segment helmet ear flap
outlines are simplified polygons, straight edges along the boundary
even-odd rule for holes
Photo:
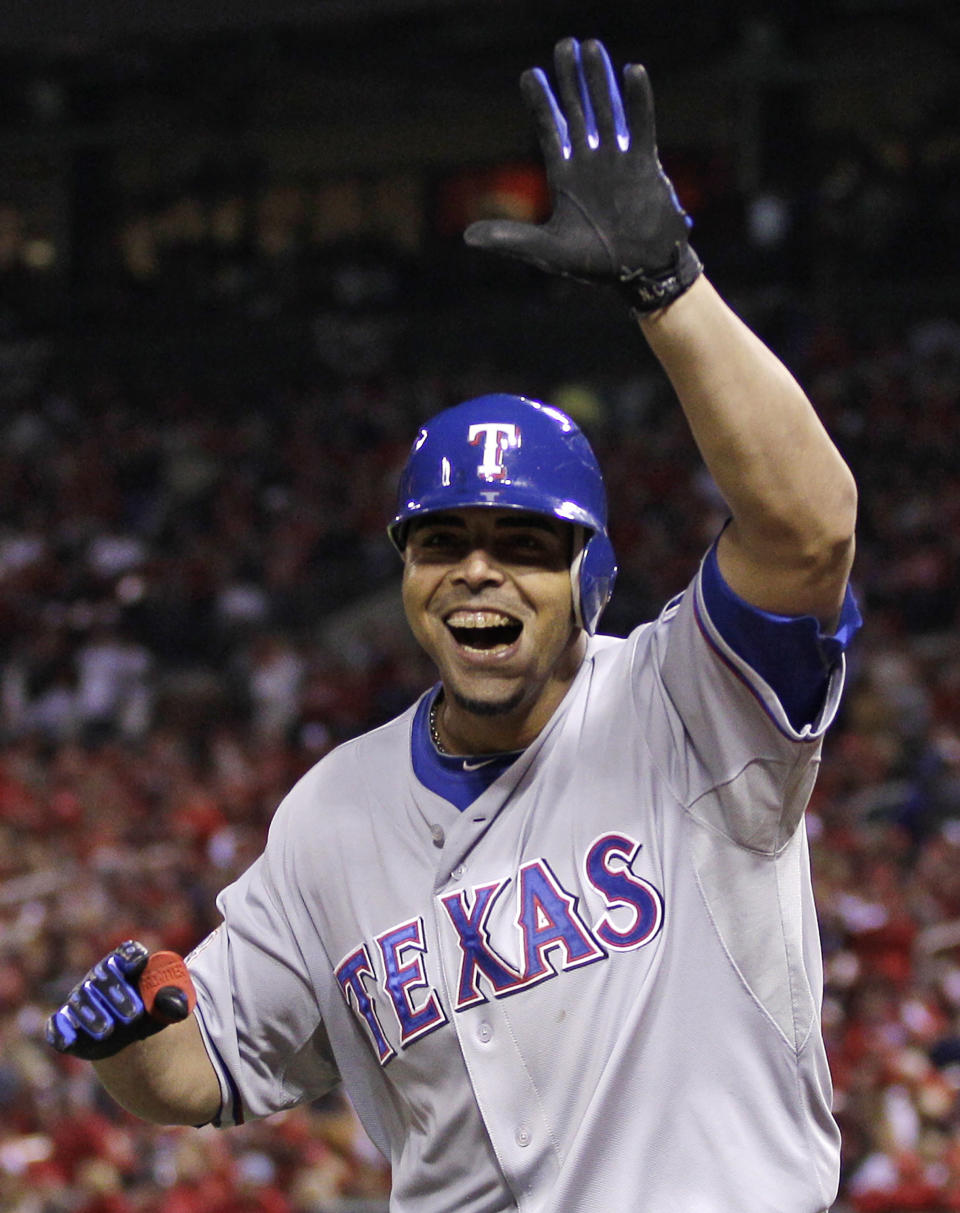
[[[571,574],[575,620],[588,634],[593,635],[613,590],[617,572],[615,554],[609,538],[604,532],[596,531],[589,535],[575,556],[571,566]]]

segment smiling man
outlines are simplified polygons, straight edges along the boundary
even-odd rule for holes
[[[574,624],[569,573],[573,538],[571,525],[505,510],[471,509],[417,520],[404,542],[405,559],[403,598],[411,629],[439,668],[446,694],[433,702],[433,727],[448,751],[469,753],[503,749],[507,739],[516,750],[534,739],[564,695],[583,657],[583,638]]]
[[[569,417],[542,403],[497,393],[448,408],[422,426],[405,468],[390,534],[403,559],[403,603],[414,635],[436,664],[440,681],[397,719],[334,750],[299,782],[278,809],[263,856],[217,899],[224,922],[188,959],[197,1005],[167,986],[169,1027],[143,1009],[146,950],[129,941],[97,965],[49,1021],[55,1048],[94,1060],[107,1089],[136,1114],[165,1123],[232,1125],[316,1098],[343,1080],[368,1131],[392,1161],[394,1213],[824,1213],[837,1193],[839,1146],[819,1018],[822,974],[803,817],[825,732],[840,702],[844,647],[860,621],[848,587],[857,496],[850,474],[795,379],[718,297],[687,240],[688,223],[657,160],[650,89],[642,67],[626,68],[623,98],[602,45],[565,40],[555,51],[558,97],[539,69],[522,77],[547,166],[555,212],[543,227],[499,221],[470,227],[467,241],[558,273],[617,286],[670,379],[700,450],[729,506],[730,518],[683,593],[622,640],[596,631],[616,574],[602,473],[587,440]]]
[[[444,690],[429,703],[431,731],[442,752],[465,754],[522,749],[535,738],[563,698],[584,657],[586,630],[592,631],[613,584],[615,565],[606,532],[606,504],[602,475],[588,443],[571,420],[555,409],[514,396],[494,395],[467,402],[434,418],[419,433],[399,487],[399,508],[389,533],[404,557],[403,601],[413,634],[439,667]],[[584,627],[579,590],[581,564],[588,549],[592,554],[587,570],[590,619]],[[602,560],[600,575],[589,571]]]

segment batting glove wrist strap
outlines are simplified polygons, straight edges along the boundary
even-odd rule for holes
[[[609,283],[620,288],[633,308],[643,313],[662,309],[686,290],[703,270],[699,259],[688,243],[689,221],[658,159],[652,92],[645,69],[638,64],[625,67],[623,96],[606,51],[600,42],[565,39],[555,49],[556,94],[542,69],[527,70],[521,78],[522,94],[535,120],[553,206],[551,217],[542,225],[504,220],[480,221],[469,226],[464,236],[470,246],[514,256],[547,271],[587,282]]]
[[[622,271],[618,288],[633,312],[643,315],[657,311],[669,305],[689,288],[703,272],[703,266],[698,256],[689,244],[678,245],[674,265],[658,275],[652,275],[642,270],[632,271]]]

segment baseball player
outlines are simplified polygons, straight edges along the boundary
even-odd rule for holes
[[[623,640],[596,633],[616,575],[601,469],[578,426],[551,406],[508,395],[487,395],[442,412],[420,429],[404,472],[390,535],[403,557],[403,602],[412,631],[439,669],[439,682],[397,719],[334,750],[297,784],[278,808],[263,855],[217,899],[223,921],[157,996],[145,948],[131,941],[104,958],[49,1021],[55,1048],[94,1059],[104,1084],[129,1110],[157,1122],[229,1126],[316,1098],[342,1080],[368,1132],[392,1162],[394,1213],[823,1213],[837,1193],[839,1146],[820,1025],[821,967],[803,815],[843,679],[843,649],[860,621],[848,587],[856,498],[852,478],[793,377],[716,295],[688,241],[688,222],[658,161],[650,89],[643,67],[627,66],[622,91],[602,45],[566,39],[555,48],[555,91],[541,69],[521,77],[545,160],[555,210],[543,227],[498,220],[469,227],[468,243],[621,290],[672,384],[731,515],[685,592]]]

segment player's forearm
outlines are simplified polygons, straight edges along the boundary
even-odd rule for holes
[[[145,1040],[134,1043],[111,1057],[94,1062],[98,1077],[107,1091],[122,1107],[142,1119],[160,1124],[178,1124],[199,1125],[207,1123],[217,1115],[220,1105],[219,1083],[206,1051],[195,1016],[191,1015],[187,1020],[169,1027]]]
[[[702,454],[735,519],[727,541],[735,588],[759,605],[774,611],[828,613],[818,582],[841,589],[852,560],[857,491],[851,474],[802,389],[780,361],[723,302],[703,277],[670,307],[641,321],[644,334],[672,382]],[[762,586],[756,574],[762,568],[768,577]],[[744,556],[742,571],[736,562],[738,553]],[[766,591],[769,601],[757,601]]]

